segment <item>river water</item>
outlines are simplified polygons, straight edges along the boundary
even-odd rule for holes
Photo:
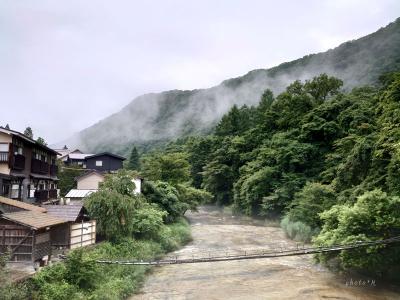
[[[235,261],[161,266],[153,269],[140,292],[129,299],[138,300],[161,299],[165,300],[202,299],[208,300],[216,299],[309,299],[400,299],[400,292],[386,285],[375,278],[366,278],[358,276],[340,276],[313,262],[312,255]],[[206,206],[200,208],[198,213],[190,213],[186,215],[191,224],[193,242],[171,255],[181,257],[189,257],[208,254],[213,255],[227,251],[234,254],[238,249],[242,251],[282,246],[296,246],[296,242],[286,238],[282,230],[278,226],[266,225],[263,221],[233,216],[213,206]],[[365,281],[361,287],[355,284],[360,280]]]

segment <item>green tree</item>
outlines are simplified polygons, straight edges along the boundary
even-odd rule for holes
[[[156,181],[158,182],[145,181],[142,187],[143,194],[149,202],[155,204],[162,210],[168,212],[164,217],[165,222],[170,223],[174,222],[178,217],[183,216],[186,211],[190,208],[189,204],[184,202],[180,197],[179,191],[173,186],[166,182]]]
[[[304,90],[312,96],[319,105],[326,100],[328,96],[332,96],[338,94],[340,89],[343,85],[343,81],[337,78],[328,75],[324,73],[316,77],[311,80],[306,81],[304,85]]]
[[[140,170],[140,157],[136,147],[133,147],[131,152],[128,164],[128,169],[133,170]]]
[[[335,204],[336,200],[336,194],[332,187],[328,185],[324,185],[319,183],[307,183],[302,190],[295,194],[295,196],[291,206],[292,206],[288,214],[290,221],[300,221],[308,225],[312,228],[317,228],[321,227],[322,223],[320,219],[318,214],[322,212],[331,208]]]
[[[179,193],[179,197],[182,201],[188,205],[188,209],[193,210],[191,211],[196,211],[198,206],[202,204],[209,203],[212,199],[212,195],[208,192],[204,190],[191,187],[185,184],[177,184],[177,189]]]
[[[136,237],[149,239],[157,237],[164,224],[163,221],[167,214],[167,212],[159,209],[157,206],[145,203],[140,206],[140,208],[136,210],[133,216],[133,226],[134,230],[133,231]]]
[[[32,139],[33,139],[33,132],[31,128],[32,127],[27,127],[24,132],[23,134],[28,137]]]
[[[61,161],[57,160],[56,164],[57,163],[59,171],[57,177],[58,175],[59,180],[57,185],[60,190],[60,194],[62,197],[66,195],[70,190],[76,188],[76,178],[83,174],[86,170],[80,167],[76,166],[72,167],[74,168],[65,167]]]
[[[100,189],[106,191],[114,191],[122,195],[127,196],[136,196],[135,191],[136,186],[133,180],[138,174],[134,171],[120,169],[117,173],[111,174],[105,174],[105,180],[100,185]]]
[[[261,98],[260,102],[258,106],[258,110],[262,112],[265,112],[270,109],[274,101],[274,97],[272,91],[268,89],[264,91],[261,97]]]
[[[158,207],[147,203],[147,201],[158,204],[164,199],[158,199],[157,196],[146,195],[149,199],[145,199],[142,195],[135,194],[135,185],[132,179],[136,173],[128,170],[120,170],[115,174],[107,174],[104,181],[100,186],[99,191],[93,193],[86,198],[85,204],[90,214],[97,222],[97,230],[109,240],[114,241],[118,241],[126,237],[131,237],[146,238],[155,237],[163,222],[163,218],[167,218],[168,209],[171,205],[175,207],[180,204],[167,203],[166,206],[160,205]],[[171,221],[175,220],[176,216],[172,216]],[[172,200],[169,197],[167,201]],[[161,192],[160,195],[165,196]]]
[[[88,290],[94,288],[96,284],[100,274],[97,263],[92,259],[84,254],[85,249],[80,248],[70,252],[65,261],[65,278],[67,282],[80,288]]]
[[[109,190],[100,188],[100,190],[88,196],[85,200],[85,204],[91,216],[96,220],[97,232],[102,235],[107,239],[113,241],[117,241],[125,237],[132,237],[135,231],[134,224],[134,216],[137,210],[140,206],[140,201],[139,197],[124,195],[114,190]]]
[[[190,180],[190,167],[189,163],[187,159],[187,154],[182,152],[170,153],[163,154],[157,152],[147,156],[143,159],[142,172],[144,177],[154,181],[161,181],[168,182],[174,185],[181,183],[186,182]]]
[[[354,205],[347,204],[334,206],[330,209],[320,214],[323,223],[322,230],[318,236],[313,240],[315,244],[321,246],[329,246],[337,244],[344,244],[353,243],[359,241],[372,241],[389,238],[400,231],[400,198],[396,196],[389,196],[380,190],[374,190],[366,193],[359,197]],[[400,251],[398,247],[387,247],[384,245],[376,245],[378,246],[358,248],[350,251],[344,250],[339,253],[338,257],[343,268],[355,268],[367,270],[376,273],[384,272],[400,263]],[[324,253],[317,256],[319,260],[325,262],[337,255],[330,253]]]
[[[48,145],[42,137],[38,137],[36,141],[40,144],[46,146]]]
[[[213,150],[213,146],[215,142],[214,138],[208,137],[198,137],[192,138],[187,142],[188,162],[190,163],[190,171],[191,175],[192,183],[195,188],[201,188],[203,181],[203,174],[204,168],[208,161],[209,157]]]

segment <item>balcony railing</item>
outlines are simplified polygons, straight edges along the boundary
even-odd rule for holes
[[[34,196],[37,201],[45,201],[49,199],[49,191],[47,190],[37,190],[34,192]]]
[[[31,171],[32,173],[47,174],[49,171],[49,164],[46,162],[36,159],[32,159],[31,164]]]
[[[56,165],[50,165],[50,175],[52,176],[56,176],[58,172],[58,166]]]
[[[14,154],[12,168],[14,169],[21,170],[25,169],[25,156],[24,156],[20,154],[16,154],[15,156]]]
[[[49,199],[57,199],[58,193],[57,194],[57,189],[50,189],[49,192]]]
[[[9,152],[0,152],[0,162],[8,162],[8,160]]]

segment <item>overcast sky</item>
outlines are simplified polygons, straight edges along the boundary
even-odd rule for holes
[[[172,89],[185,89],[204,88],[219,84],[222,80],[244,74],[253,69],[266,68],[301,57],[307,54],[324,51],[350,39],[355,39],[375,31],[393,21],[400,15],[400,0],[365,1],[361,0],[305,1],[200,0],[162,1],[109,1],[0,0],[0,125],[9,124],[12,129],[23,131],[26,126],[31,126],[36,137],[41,136],[51,143],[57,142],[115,112],[141,94]]]

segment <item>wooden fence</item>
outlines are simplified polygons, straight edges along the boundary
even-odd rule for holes
[[[93,220],[81,223],[77,223],[71,224],[70,231],[70,249],[72,249],[84,246],[90,245],[95,243],[96,239],[96,221],[94,220]]]

